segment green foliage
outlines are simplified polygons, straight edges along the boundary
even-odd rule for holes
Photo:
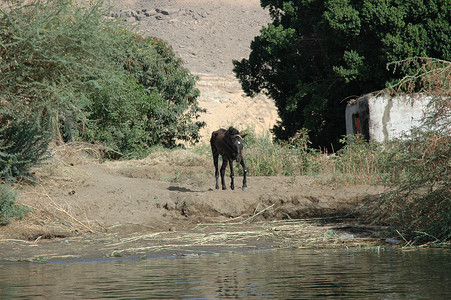
[[[16,198],[16,194],[11,188],[11,187],[5,184],[0,184],[0,225],[6,225],[10,223],[14,218],[22,219],[28,210],[24,207],[15,205]]]
[[[252,51],[248,59],[234,62],[234,70],[246,93],[251,96],[263,92],[273,98],[278,109],[281,120],[273,129],[277,139],[288,140],[300,129],[305,128],[309,130],[313,146],[338,149],[340,136],[345,132],[343,118],[346,103],[345,98],[382,89],[389,83],[416,72],[415,65],[405,65],[394,73],[386,69],[387,63],[417,56],[435,57],[445,59],[451,59],[451,6],[449,1],[438,0],[430,1],[390,1],[368,0],[361,1],[341,0],[301,0],[297,1],[263,0],[260,5],[269,9],[273,19],[272,23],[262,29],[251,45]]]
[[[10,181],[17,182],[24,178],[31,179],[31,176],[29,172],[31,168],[39,164],[42,160],[46,158],[51,135],[40,130],[36,125],[25,120],[17,121],[4,117],[0,119],[0,178]]]
[[[132,156],[142,156],[146,154],[147,149],[147,145],[154,141],[147,140],[148,135],[146,129],[147,122],[153,120],[148,120],[147,114],[152,112],[151,103],[153,99],[148,96],[142,86],[137,83],[135,78],[129,75],[118,73],[116,83],[112,85],[107,85],[103,82],[92,82],[90,98],[94,100],[90,102],[88,109],[90,113],[83,137],[84,140],[92,142],[101,142],[111,148],[106,154],[110,158],[117,158],[123,155]]]
[[[65,140],[80,140],[105,143],[112,151],[110,156],[115,158],[118,152],[130,157],[144,155],[147,148],[156,144],[175,146],[178,141],[197,142],[199,138],[198,130],[205,124],[195,121],[202,111],[197,104],[198,91],[195,87],[196,78],[188,72],[166,43],[152,38],[144,39],[131,32],[115,19],[105,18],[108,9],[102,5],[102,1],[78,4],[69,0],[48,1],[8,1],[9,6],[0,10],[0,53],[1,75],[0,79],[2,104],[16,109],[40,126],[56,133]]]
[[[188,70],[183,68],[181,59],[177,57],[170,46],[162,40],[154,38],[144,39],[134,36],[127,44],[127,52],[126,69],[136,78],[138,83],[144,87],[148,96],[153,100],[149,102],[147,117],[149,121],[146,129],[150,134],[152,144],[160,143],[169,147],[175,147],[177,141],[199,142],[199,131],[205,124],[201,122],[193,122],[204,110],[198,106],[197,99],[200,93],[195,87],[197,78],[190,74]]]
[[[111,71],[111,65],[108,61],[108,55],[98,55],[103,43],[107,47],[110,43],[107,31],[99,27],[102,13],[97,6],[79,7],[66,0],[57,0],[49,2],[37,1],[33,2],[25,1],[7,2],[10,6],[0,11],[0,29],[1,45],[0,49],[2,70],[0,97],[22,112],[29,114],[37,124],[55,129],[59,119],[63,119],[70,115],[75,115],[79,120],[83,116],[82,112],[88,102],[85,86],[86,82],[105,76]]]

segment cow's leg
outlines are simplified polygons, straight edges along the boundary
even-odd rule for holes
[[[234,173],[233,164],[233,160],[229,160],[230,167],[230,171],[231,185],[231,189],[234,190]]]
[[[228,189],[226,187],[225,178],[224,180],[225,172],[225,168],[226,170],[228,160],[223,158],[223,160],[222,165],[220,171],[221,179],[222,189],[224,190]]]
[[[217,152],[213,151],[213,157],[215,169],[215,181],[216,179],[215,188],[218,189],[219,189],[219,173],[218,162],[218,158],[219,156]]]
[[[247,168],[243,159],[242,160],[241,158],[240,163],[243,169],[243,184],[242,189],[243,191],[247,190],[247,172],[248,172]]]

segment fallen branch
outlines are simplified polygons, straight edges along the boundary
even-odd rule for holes
[[[276,204],[273,204],[271,205],[257,213],[245,220],[240,223],[247,223],[251,222],[254,218],[260,215],[274,206]]]

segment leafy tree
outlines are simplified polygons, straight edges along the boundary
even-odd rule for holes
[[[200,94],[199,90],[195,88],[197,78],[190,74],[188,70],[184,67],[181,59],[177,57],[172,49],[165,41],[155,38],[142,38],[138,36],[131,36],[127,44],[125,68],[145,90],[147,95],[152,99],[149,104],[146,116],[148,120],[146,129],[150,135],[150,142],[154,144],[159,143],[173,148],[178,140],[199,142],[199,131],[205,124],[196,120],[204,110],[198,106],[197,99]]]
[[[277,107],[281,121],[273,128],[277,138],[286,140],[302,128],[307,128],[310,132],[313,146],[337,146],[339,138],[345,131],[343,117],[347,98],[353,97],[384,88],[387,82],[392,82],[414,71],[410,65],[398,69],[394,72],[387,69],[387,63],[417,56],[451,59],[451,3],[447,0],[418,1],[414,0],[366,0],[362,1],[344,0],[299,0],[293,1],[271,0],[261,0],[262,7],[269,8],[273,22],[263,29],[251,44],[251,53],[249,58],[234,62],[234,70],[246,93],[251,96],[263,92],[273,98]]]
[[[120,153],[130,156],[144,156],[151,145],[161,144],[168,147],[175,147],[178,141],[196,142],[200,139],[199,130],[204,126],[204,122],[194,121],[203,110],[198,106],[197,99],[200,92],[195,88],[196,78],[187,69],[183,68],[181,60],[177,58],[172,50],[164,41],[153,38],[143,38],[136,35],[126,34],[121,40],[123,52],[116,58],[123,63],[120,71],[113,73],[106,79],[93,80],[88,83],[89,90],[88,99],[90,99],[87,109],[89,116],[83,139],[94,142],[99,140],[115,150],[108,156],[115,158]]]
[[[68,0],[56,0],[54,1],[8,1],[9,6],[0,11],[0,29],[1,45],[0,50],[2,71],[0,96],[4,101],[24,114],[41,126],[56,129],[59,122],[70,116],[80,120],[86,117],[84,113],[88,101],[86,94],[86,82],[107,76],[114,69],[109,59],[112,51],[108,47],[112,43],[109,31],[102,30],[102,22],[98,6],[90,6],[80,7],[73,4]],[[112,25],[105,24],[104,29]],[[103,55],[99,55],[103,49]]]

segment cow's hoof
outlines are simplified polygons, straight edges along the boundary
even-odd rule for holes
[[[242,189],[244,191],[248,190],[247,189],[247,187],[243,186]]]

